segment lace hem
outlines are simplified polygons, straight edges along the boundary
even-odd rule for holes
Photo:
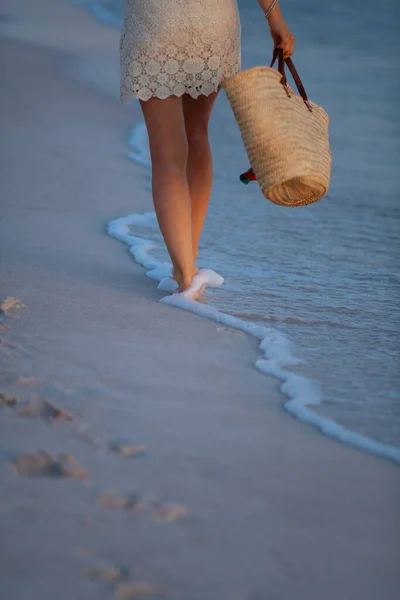
[[[125,104],[136,98],[146,101],[153,97],[164,99],[170,96],[181,96],[185,93],[196,99],[201,95],[207,96],[218,90],[222,81],[240,71],[240,24],[236,0],[162,0],[126,0],[124,25],[121,35],[121,103]]]
[[[220,89],[221,84],[213,84],[215,85],[206,86],[202,85],[194,91],[192,87],[186,87],[182,90],[169,90],[169,92],[166,96],[164,93],[157,92],[157,90],[150,95],[142,90],[133,90],[125,87],[120,96],[121,104],[124,105],[129,105],[135,100],[139,100],[146,101],[152,98],[165,99],[172,96],[181,97],[185,94],[189,94],[192,98],[196,99],[200,96],[208,96]]]

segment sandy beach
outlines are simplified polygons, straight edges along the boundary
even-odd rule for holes
[[[106,223],[123,215],[153,209],[143,169],[127,160],[127,133],[139,116],[139,107],[121,108],[118,101],[118,33],[94,21],[85,11],[62,0],[4,0],[0,16],[0,154],[0,472],[0,596],[14,600],[94,600],[150,598],[154,600],[346,600],[352,598],[395,600],[400,588],[398,561],[400,550],[400,473],[397,465],[337,443],[284,414],[278,382],[253,368],[259,352],[256,339],[157,301],[164,295],[129,255],[128,248],[106,235]]]

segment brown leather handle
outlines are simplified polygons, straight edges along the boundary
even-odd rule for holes
[[[298,90],[302,98],[308,109],[312,112],[312,108],[307,96],[306,92],[299,75],[291,59],[291,58],[284,59],[283,52],[282,48],[274,48],[273,56],[272,61],[270,67],[273,67],[278,58],[278,70],[282,77],[281,82],[287,92],[287,79],[285,71],[285,62],[288,67],[291,74]]]

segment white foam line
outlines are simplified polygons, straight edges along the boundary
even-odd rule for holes
[[[332,420],[317,413],[309,407],[320,405],[322,401],[320,392],[311,380],[290,371],[289,367],[303,363],[293,356],[292,345],[289,339],[279,332],[263,325],[258,325],[222,312],[210,306],[193,301],[182,294],[173,294],[160,299],[162,303],[171,305],[194,313],[198,315],[215,321],[223,325],[240,330],[260,340],[260,349],[264,355],[255,362],[256,368],[265,374],[274,376],[282,382],[281,391],[289,399],[284,405],[285,410],[301,421],[313,426],[326,435],[336,440],[396,462],[400,464],[400,449],[395,447],[380,443],[359,433],[349,430]],[[110,222],[108,226],[109,235],[127,244],[136,261],[147,269],[148,276],[161,282],[171,276],[171,264],[161,263],[152,258],[151,254],[154,244],[140,237],[131,235],[131,227],[154,227],[157,223],[154,211],[142,214],[132,214]],[[143,123],[139,123],[130,137],[135,141],[131,158],[140,164],[145,164],[146,148],[140,147],[147,139]],[[214,284],[206,277],[206,283]]]
[[[238,329],[261,340],[260,348],[265,357],[258,359],[255,366],[265,374],[274,376],[282,381],[281,391],[290,398],[283,408],[303,422],[312,425],[328,436],[345,443],[400,463],[400,449],[379,443],[361,434],[348,430],[332,420],[318,414],[308,407],[321,404],[321,397],[318,390],[311,381],[304,377],[291,372],[288,367],[302,363],[292,355],[291,342],[280,333],[264,326],[250,323],[209,306],[191,300],[183,294],[174,294],[163,298],[161,302],[195,313],[200,316],[211,319],[223,325]],[[108,228],[109,235],[127,244],[136,261],[148,270],[148,276],[161,282],[170,272],[170,265],[156,261],[151,255],[154,244],[140,237],[131,235],[130,226],[154,226],[155,220],[154,212],[143,214],[132,214],[109,223]]]

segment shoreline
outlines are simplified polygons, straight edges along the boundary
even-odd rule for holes
[[[104,567],[126,566],[129,585],[161,591],[166,598],[225,600],[272,597],[334,600],[352,595],[374,600],[378,589],[381,600],[394,600],[399,581],[396,556],[398,547],[397,499],[400,472],[393,464],[340,445],[291,419],[282,411],[276,381],[252,368],[260,352],[250,337],[160,303],[161,294],[125,252],[105,234],[106,223],[115,215],[149,211],[151,204],[142,170],[125,159],[122,141],[135,113],[119,108],[114,99],[75,80],[69,73],[85,73],[76,63],[81,52],[85,66],[93,65],[97,48],[103,47],[92,80],[101,72],[102,57],[115,47],[116,35],[59,0],[40,0],[33,9],[27,0],[7,1],[14,39],[1,28],[1,46],[10,66],[4,74],[0,116],[7,145],[2,151],[2,196],[4,203],[0,225],[1,252],[6,269],[1,276],[1,296],[15,296],[28,307],[3,314],[1,388],[18,399],[1,409],[0,506],[2,586],[9,597],[28,600],[35,594],[43,600],[106,600],[116,596],[123,581],[109,579]],[[87,473],[86,479],[22,476],[9,467],[22,455],[39,451],[74,456]],[[29,21],[34,13],[48,16],[45,30]],[[142,447],[142,455],[124,455],[116,449]],[[39,402],[44,397],[53,407],[52,418]]]
[[[290,367],[299,363],[298,359],[292,355],[290,348],[291,342],[286,336],[264,326],[249,322],[209,306],[188,300],[180,295],[173,295],[160,299],[160,302],[174,306],[232,328],[237,329],[258,340],[261,356],[255,361],[255,367],[264,374],[276,378],[281,384],[281,395],[287,400],[282,403],[283,410],[297,419],[300,424],[311,425],[320,433],[338,442],[400,464],[400,448],[379,442],[371,437],[358,433],[327,417],[323,417],[309,407],[323,404],[323,400],[313,381],[303,376],[291,372]],[[128,245],[136,262],[145,268],[147,276],[159,282],[158,289],[163,289],[162,284],[164,278],[168,275],[162,265],[151,258],[151,244],[147,247],[145,239],[131,233],[130,226],[144,226],[147,216],[155,215],[155,212],[142,214],[131,214],[108,223],[108,235]],[[140,121],[133,127],[129,136],[129,144],[132,150],[128,156],[138,165],[150,169],[148,149],[145,144],[145,125]],[[149,218],[149,227],[155,219]]]
[[[300,388],[294,389],[293,382],[286,381],[288,377],[294,381],[296,376],[285,370],[285,364],[268,365],[265,359],[265,352],[261,347],[261,355],[255,362],[256,368],[262,372],[279,380],[282,384],[282,401],[279,405],[290,415],[294,416],[300,424],[311,425],[319,433],[361,451],[373,454],[396,463],[400,463],[400,447],[382,443],[369,436],[361,434],[307,408],[307,405],[324,404],[316,392],[313,381],[299,377],[299,385],[308,389],[313,398],[310,402]],[[99,26],[106,41],[105,49],[98,43],[94,44],[95,52],[85,53],[87,44],[83,42],[83,49],[74,43],[70,49],[71,55],[66,72],[77,80],[101,93],[105,93],[119,102],[119,89],[117,64],[119,59],[118,33],[110,22],[109,16],[97,21],[94,5],[90,6],[84,2],[72,2],[68,1],[58,3],[66,12],[70,9],[84,16],[84,21]],[[142,122],[141,113],[138,107],[132,104],[124,107],[119,105],[119,109],[128,115],[127,127],[124,136],[128,149],[123,151],[123,157],[132,160],[138,165],[148,168],[146,151],[143,147],[140,153],[138,145],[143,144],[143,135],[133,142],[136,144],[136,151],[129,153],[129,147],[132,147],[132,134],[137,124]],[[59,47],[60,42],[51,36],[49,41],[31,33],[27,36],[46,47]],[[97,63],[103,64],[105,55],[109,57],[105,60],[106,70],[100,69]],[[252,336],[251,327],[245,326],[246,332]],[[49,0],[44,0],[43,4],[48,8]],[[289,356],[289,366],[295,358]],[[80,24],[80,19],[76,19],[73,25]],[[102,48],[101,54],[97,55],[98,48]],[[23,35],[27,35],[26,29],[22,29]],[[120,219],[125,219],[119,215],[115,216]],[[61,42],[65,44],[65,39],[61,38]],[[255,339],[261,339],[259,334]],[[14,29],[13,36],[17,35]]]

